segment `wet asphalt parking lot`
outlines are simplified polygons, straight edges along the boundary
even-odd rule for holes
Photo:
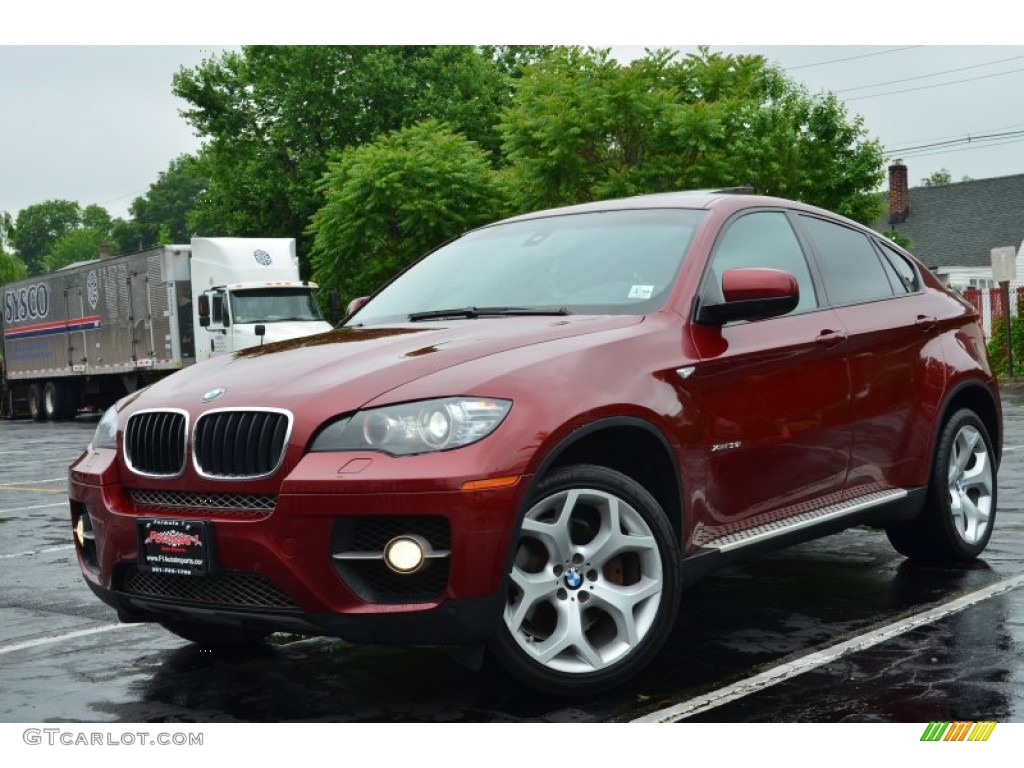
[[[487,664],[479,673],[462,668],[438,648],[356,646],[332,639],[278,635],[260,648],[215,653],[174,637],[155,625],[118,625],[113,611],[98,601],[83,582],[75,560],[66,495],[66,469],[90,439],[97,418],[46,424],[0,421],[0,722],[257,722],[302,721],[464,722],[684,720],[702,722],[925,722],[941,720],[1024,722],[1024,388],[1009,386],[1002,391],[1006,430],[995,531],[982,560],[956,568],[912,566],[895,553],[881,530],[856,529],[719,572],[687,590],[673,635],[656,661],[631,685],[610,693],[579,700],[552,699],[532,693]]]

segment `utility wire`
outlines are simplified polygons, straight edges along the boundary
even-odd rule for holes
[[[1016,56],[958,68],[930,73],[928,74],[905,78],[855,87],[842,89],[833,92],[837,94],[896,84],[970,70],[1015,60],[1024,59],[1024,55]]]
[[[914,46],[907,46],[895,48],[843,58],[825,61],[795,66],[786,68],[787,71],[791,71],[808,68],[872,57],[920,47],[916,45]]]
[[[946,146],[951,146],[964,143],[978,143],[1000,139],[1020,136],[1024,136],[1024,130],[1018,130],[984,134],[971,135],[923,144],[904,147],[896,147],[891,150],[892,153],[897,154],[901,152],[910,154],[922,150],[926,150]]]
[[[843,99],[848,102],[905,93],[935,88],[987,79],[1000,76],[1022,72],[1024,72],[1024,68],[1021,68],[997,73],[941,83],[891,91],[876,94],[859,96]]]
[[[1024,137],[1020,137],[997,142],[983,143],[974,144],[957,149],[938,149],[931,151],[923,152],[912,155],[915,158],[956,153],[983,148],[993,147],[1017,143],[1024,142]],[[898,157],[902,158],[903,153],[886,153],[890,157]]]

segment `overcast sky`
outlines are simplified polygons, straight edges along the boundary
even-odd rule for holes
[[[132,199],[144,193],[175,156],[198,149],[200,140],[178,112],[186,105],[171,94],[171,77],[181,67],[193,67],[213,51],[224,51],[225,46],[198,45],[82,46],[0,45],[0,210],[15,214],[28,205],[55,198],[102,204],[114,215],[124,216]],[[845,101],[850,115],[862,115],[869,134],[907,163],[912,184],[942,167],[950,170],[954,180],[1024,174],[1024,46],[963,46],[911,45],[895,41],[878,46],[818,45],[711,45],[713,50],[763,54],[814,92],[834,91]],[[624,60],[643,53],[644,46],[614,46],[615,55]],[[495,42],[490,34],[480,33],[477,43]],[[945,146],[910,149],[939,142],[953,142]],[[562,42],[591,43],[583,36]]]

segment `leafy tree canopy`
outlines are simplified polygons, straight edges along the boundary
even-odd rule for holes
[[[111,253],[118,253],[118,248],[111,241],[109,229],[79,227],[68,231],[50,247],[43,258],[42,265],[46,272],[52,272],[74,263],[98,258],[101,244],[107,244],[111,246]]]
[[[12,252],[11,238],[14,226],[12,216],[4,210],[0,215],[0,285],[17,280],[27,276],[27,269],[23,262]]]
[[[503,215],[506,204],[499,174],[492,169],[485,149],[437,121],[428,120],[406,129],[390,133],[373,143],[344,150],[329,166],[320,186],[326,202],[314,217],[308,232],[315,237],[312,252],[315,281],[336,288],[349,298],[371,293],[412,260],[458,233]]]
[[[468,46],[250,46],[206,60],[196,68],[179,70],[174,79],[174,92],[190,104],[183,115],[207,141],[199,157],[201,174],[208,180],[205,196],[189,218],[190,227],[201,234],[299,236],[301,255],[307,251],[301,234],[322,202],[317,187],[331,153],[366,143],[388,131],[410,126],[428,117],[443,120],[497,158],[500,149],[499,114],[511,99],[510,73],[518,72],[522,65],[540,53],[540,49],[494,48],[486,51]]]
[[[81,224],[82,210],[77,202],[66,200],[49,200],[23,208],[18,214],[14,223],[13,244],[20,258],[31,274],[38,274],[43,270],[42,261],[48,249],[62,236]]]
[[[122,252],[133,252],[164,244],[188,242],[192,234],[187,222],[188,215],[203,201],[207,184],[196,156],[184,154],[171,161],[167,169],[159,174],[157,181],[150,185],[148,192],[143,196],[135,198],[129,208],[131,218],[126,222],[115,223],[112,234]]]
[[[879,142],[868,140],[861,118],[849,119],[842,104],[832,94],[812,96],[759,56],[732,56],[702,51],[684,56],[665,50],[653,51],[625,66],[614,61],[607,50],[566,48],[525,70],[502,126],[504,145],[524,208],[534,208],[651,192],[712,187],[751,186],[757,193],[784,196],[828,208],[863,222],[873,222],[881,212],[881,202],[873,192],[883,179],[883,154]]]
[[[939,170],[922,179],[921,186],[928,187],[940,186],[952,183],[953,179],[949,170],[943,167]],[[972,181],[973,179],[966,175],[961,178],[961,182]]]

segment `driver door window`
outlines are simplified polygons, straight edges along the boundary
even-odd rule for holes
[[[706,290],[705,295],[712,304],[721,300],[721,276],[725,270],[735,268],[769,268],[790,272],[797,280],[800,296],[795,312],[809,311],[818,307],[814,286],[805,257],[795,234],[785,214],[777,211],[761,211],[744,215],[732,222],[719,242],[711,262],[713,286],[710,293]]]

